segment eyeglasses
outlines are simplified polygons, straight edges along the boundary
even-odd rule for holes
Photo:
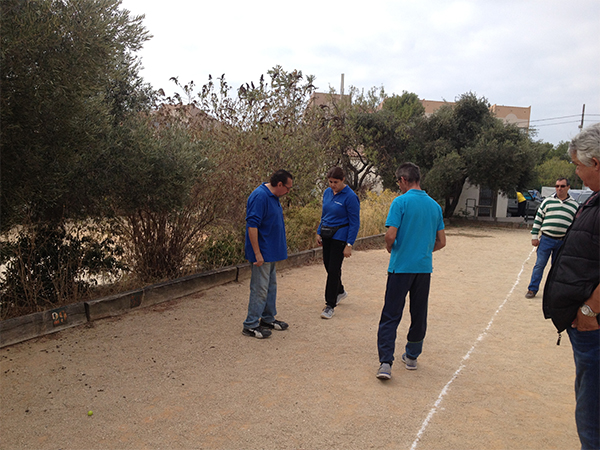
[[[563,188],[567,187],[567,185],[555,185],[555,188]]]

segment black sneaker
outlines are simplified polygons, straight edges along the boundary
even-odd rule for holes
[[[242,332],[245,336],[254,337],[258,339],[268,338],[272,334],[270,330],[259,326],[258,327],[252,328],[243,328]]]
[[[266,322],[261,319],[260,320],[260,326],[264,328],[272,329],[282,331],[282,330],[286,330],[289,326],[288,324],[282,321],[276,320],[270,323]]]

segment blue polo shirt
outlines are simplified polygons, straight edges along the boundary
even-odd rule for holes
[[[439,204],[421,190],[411,189],[392,201],[386,222],[386,227],[394,226],[398,229],[396,239],[392,246],[388,272],[393,273],[432,273],[432,254],[438,231],[444,229],[442,210]]]
[[[360,225],[360,202],[357,196],[351,188],[346,185],[338,194],[334,195],[332,188],[327,188],[323,194],[322,213],[321,222],[316,233],[320,234],[322,225],[333,227],[346,224],[350,226],[340,228],[333,237],[334,239],[346,242],[353,245],[356,239]]]
[[[256,262],[256,257],[249,238],[248,229],[250,227],[258,229],[258,241],[261,253],[265,262],[274,262],[287,259],[287,248],[285,228],[283,213],[279,198],[270,191],[265,183],[254,190],[248,199],[247,204],[246,226],[245,249],[245,258],[251,262]]]

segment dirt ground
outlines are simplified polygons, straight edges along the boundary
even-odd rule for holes
[[[240,334],[247,307],[249,282],[228,284],[206,292],[5,348],[0,350],[0,449],[489,449],[579,449],[574,419],[574,363],[567,335],[557,347],[555,327],[541,313],[541,295],[529,301],[524,296],[535,259],[527,230],[483,228],[448,228],[447,248],[435,254],[427,335],[417,371],[407,371],[399,361],[393,367],[392,380],[385,382],[374,377],[378,367],[376,332],[384,294],[388,256],[385,250],[356,251],[343,265],[343,279],[349,296],[339,305],[332,320],[321,320],[325,274],[321,264],[279,271],[278,318],[290,322],[290,329],[261,341]],[[409,322],[406,314],[398,332],[397,359],[401,355]]]

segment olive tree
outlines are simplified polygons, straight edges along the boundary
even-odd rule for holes
[[[76,298],[87,290],[91,276],[103,270],[116,270],[121,266],[117,260],[122,250],[110,239],[104,239],[102,233],[83,232],[73,219],[87,219],[104,214],[98,208],[110,193],[97,188],[102,185],[95,177],[90,161],[106,150],[117,126],[130,114],[146,107],[151,102],[151,90],[138,75],[139,63],[135,54],[150,36],[141,24],[142,16],[131,17],[118,0],[3,0],[0,21],[2,31],[0,43],[0,118],[2,126],[0,145],[1,165],[0,223],[3,234],[0,263],[7,266],[0,283],[2,317],[24,308],[33,311]]]

